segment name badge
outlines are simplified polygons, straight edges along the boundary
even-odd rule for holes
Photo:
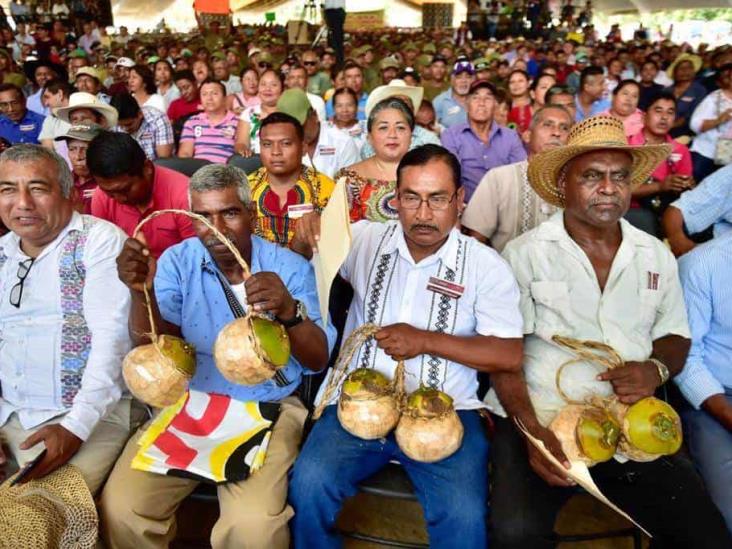
[[[203,132],[203,128],[200,126],[195,126],[194,129],[194,136],[198,138],[199,136],[200,138]]]
[[[228,139],[232,139],[234,137],[236,130],[234,127],[229,126],[224,128],[223,128],[222,132],[224,136]]]
[[[319,149],[319,154],[323,156],[329,155],[334,155],[336,151],[335,147],[320,146]]]
[[[297,219],[308,213],[312,212],[315,209],[311,203],[303,203],[305,204],[292,205],[288,206],[288,217],[291,219]]]
[[[450,115],[456,114],[460,112],[461,108],[458,106],[453,106],[448,109],[447,114]]]
[[[694,101],[694,97],[688,96],[683,96],[679,99],[682,101],[686,102],[690,102]]]
[[[669,160],[673,163],[679,162],[681,160],[682,156],[680,153],[671,153],[669,156]]]
[[[36,126],[34,123],[32,124],[28,124],[20,125],[18,129],[22,132],[29,132],[35,130]]]
[[[460,298],[463,294],[465,289],[462,285],[442,279],[435,277],[430,277],[427,286],[427,290],[442,294],[454,299]]]

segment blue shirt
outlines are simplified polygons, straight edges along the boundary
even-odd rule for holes
[[[358,102],[357,109],[357,121],[366,120],[365,108],[368,97],[368,95],[366,92],[362,92]],[[326,116],[328,120],[332,120],[333,116],[335,115],[333,103],[333,98],[331,97],[326,104]]]
[[[446,128],[467,122],[467,115],[465,110],[461,104],[457,102],[453,96],[453,90],[451,88],[439,94],[434,100],[433,105],[437,119],[440,124]]]
[[[693,135],[694,132],[689,128],[689,122],[694,111],[701,101],[707,96],[709,92],[706,87],[697,81],[694,81],[680,97],[676,100],[676,120],[684,119],[683,125],[670,130],[670,134],[673,138],[684,135]],[[673,93],[674,87],[673,85],[664,89],[664,91]]]
[[[732,389],[732,286],[729,282],[732,277],[732,233],[703,244],[679,258],[679,272],[685,298],[692,339],[692,345],[684,369],[675,377],[675,381],[686,398],[697,410],[709,396],[725,393],[725,388]]]
[[[725,234],[732,229],[732,165],[721,168],[707,177],[694,189],[684,192],[672,205],[681,211],[687,231],[691,234],[699,233],[713,225],[713,232],[715,237]]]
[[[607,110],[611,107],[611,101],[608,99],[599,99],[592,104],[588,113],[583,112],[579,99],[579,94],[575,97],[576,109],[576,122],[580,122],[587,118],[597,115]]]
[[[28,109],[22,120],[18,123],[13,122],[6,115],[0,115],[0,136],[6,139],[12,144],[24,143],[37,144],[39,143],[38,139],[45,117]]]
[[[162,317],[181,328],[183,338],[196,347],[197,369],[190,386],[194,390],[225,395],[241,401],[277,401],[291,394],[299,385],[304,369],[293,356],[281,371],[290,383],[281,388],[272,379],[251,387],[228,382],[215,366],[212,352],[216,338],[222,328],[234,318],[217,275],[218,269],[210,254],[198,238],[189,238],[167,249],[159,259],[154,285],[156,296]],[[293,297],[305,303],[310,319],[323,329],[313,268],[304,258],[288,249],[281,247],[252,235],[252,250],[251,269],[253,273],[268,271],[277,273]],[[330,350],[334,346],[336,331],[330,323],[326,331]]]
[[[40,88],[38,91],[28,96],[26,103],[27,109],[41,115],[46,116],[50,115],[50,110],[42,105],[42,96],[43,88]]]

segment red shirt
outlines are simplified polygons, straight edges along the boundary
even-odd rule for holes
[[[198,113],[200,110],[200,99],[196,98],[194,101],[188,102],[181,97],[176,99],[170,103],[167,113],[168,117],[173,124],[180,118],[192,114]]]
[[[669,175],[677,174],[687,176],[693,176],[693,168],[690,153],[688,147],[678,142],[667,134],[666,137],[666,142],[672,145],[672,151],[669,157],[665,161],[661,162],[651,175],[654,180],[661,181],[665,180]],[[646,140],[642,130],[628,139],[629,145],[646,145]]]
[[[82,180],[76,173],[72,173],[73,177],[74,185],[77,191],[77,199],[79,204],[83,205],[83,214],[91,214],[91,207],[93,195],[94,195],[97,188],[97,184],[93,177]]]
[[[188,187],[190,178],[175,171],[156,165],[151,200],[143,213],[135,206],[121,204],[100,190],[93,194],[91,209],[92,215],[114,223],[130,236],[139,222],[153,212],[165,209],[189,209]],[[157,258],[168,248],[188,238],[196,235],[188,216],[167,214],[153,219],[143,226],[142,231],[153,257]]]

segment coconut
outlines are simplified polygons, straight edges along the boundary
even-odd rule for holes
[[[549,426],[560,442],[563,450],[569,460],[574,461],[579,460],[591,466],[611,459],[616,451],[620,434],[620,425],[608,412],[596,406],[571,404],[564,407],[557,415]]]
[[[634,461],[652,461],[663,455],[673,455],[680,449],[683,439],[681,421],[676,411],[668,403],[653,397],[646,397],[629,406],[619,403],[613,404],[613,411],[622,427],[622,435],[619,446],[619,452]]]
[[[185,394],[190,380],[195,372],[195,348],[180,338],[167,335],[160,335],[155,342],[137,347],[128,353],[124,359],[122,369],[124,379],[132,394],[138,399],[154,407],[161,408],[174,404]]]
[[[400,414],[397,400],[394,394],[392,385],[385,375],[373,369],[367,368],[360,368],[351,373],[345,380],[343,384],[337,410],[338,417],[342,427],[352,435],[367,440],[371,440],[385,437],[397,424]]]
[[[236,319],[225,326],[218,335],[213,350],[215,364],[225,378],[234,383],[246,385],[256,385],[273,377],[278,369],[286,365],[290,356],[290,342],[285,328],[279,323],[260,316],[248,316]]]
[[[405,408],[397,426],[395,434],[398,445],[407,456],[416,461],[429,463],[439,461],[448,457],[458,450],[462,442],[464,430],[459,417],[453,406],[453,401],[450,396],[436,389],[423,386],[409,395]]]

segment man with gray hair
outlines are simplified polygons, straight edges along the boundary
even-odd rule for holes
[[[136,345],[148,343],[151,330],[144,293],[147,288],[153,304],[153,316],[158,333],[181,337],[195,346],[197,368],[190,384],[189,399],[196,400],[203,394],[204,412],[210,402],[228,403],[217,408],[216,437],[240,444],[249,437],[246,425],[229,415],[255,408],[273,424],[267,447],[255,476],[234,473],[244,460],[254,470],[253,452],[233,450],[222,456],[223,442],[215,449],[218,462],[224,461],[225,481],[217,480],[220,515],[211,535],[213,548],[242,547],[288,548],[289,540],[288,522],[294,513],[287,503],[287,472],[296,458],[307,410],[294,392],[306,371],[318,371],[325,367],[336,335],[331,325],[326,331],[319,310],[314,273],[310,264],[300,255],[252,234],[252,219],[256,214],[245,172],[232,166],[213,164],[199,169],[190,180],[190,209],[207,220],[234,245],[253,272],[249,277],[228,249],[205,223],[194,221],[195,236],[168,248],[157,262],[143,242],[128,238],[118,260],[119,278],[129,287],[132,298],[129,326]],[[186,436],[184,447],[187,457],[170,450],[166,461],[178,463],[179,473],[159,474],[140,469],[132,462],[140,450],[141,429],[129,442],[112,473],[101,498],[101,513],[106,526],[105,541],[110,548],[167,547],[175,535],[175,510],[201,480],[214,478],[213,459],[195,459],[190,456],[205,456],[210,444],[205,437]],[[219,333],[232,319],[243,316],[248,309],[274,317],[287,331],[292,351],[287,364],[271,379],[255,385],[240,385],[227,381],[214,364],[212,348]],[[208,423],[185,432],[211,433],[213,418],[199,410],[196,416],[206,418]],[[195,472],[184,463],[198,461]],[[196,421],[187,414],[184,423],[188,425]]]
[[[123,394],[121,363],[130,346],[127,325],[130,300],[129,293],[116,274],[116,259],[124,243],[125,234],[111,223],[75,212],[72,198],[73,178],[65,159],[40,145],[16,145],[0,155],[0,220],[11,231],[0,239],[0,370],[0,438],[8,447],[0,450],[0,478],[44,453],[23,480],[39,479],[67,465],[77,467],[92,494],[100,487],[125,444],[139,412]],[[10,540],[11,547],[25,545],[24,540]]]

